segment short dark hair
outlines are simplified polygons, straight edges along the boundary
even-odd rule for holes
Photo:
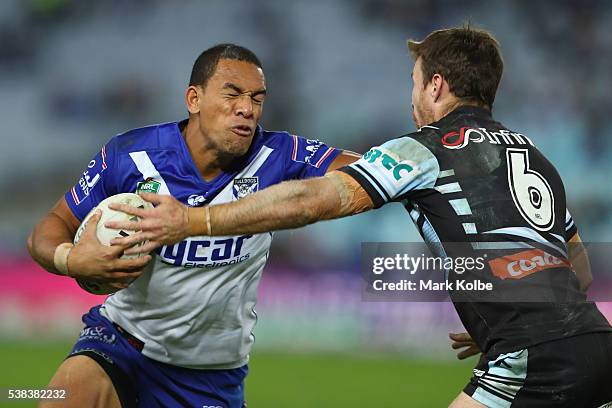
[[[428,83],[436,73],[442,75],[448,83],[452,93],[460,99],[492,107],[496,93],[503,71],[503,63],[499,42],[487,31],[466,26],[439,30],[432,32],[422,41],[408,40],[407,45],[415,60],[422,57],[422,69],[424,76],[424,85]]]
[[[253,64],[263,69],[260,61],[256,55],[250,50],[244,47],[230,43],[222,43],[214,46],[202,52],[195,61],[193,66],[190,78],[189,85],[198,85],[205,87],[209,79],[214,73],[218,63],[222,59],[245,61]]]

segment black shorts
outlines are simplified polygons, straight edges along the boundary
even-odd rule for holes
[[[612,332],[591,333],[544,343],[525,349],[500,355],[494,358],[482,357],[474,370],[474,374],[463,392],[490,408],[513,407],[530,407],[545,408],[549,407],[594,408],[612,408]]]

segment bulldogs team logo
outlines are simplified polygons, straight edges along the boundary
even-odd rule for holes
[[[258,176],[254,177],[247,177],[234,179],[233,192],[234,198],[239,199],[247,196],[258,191]]]
[[[201,195],[194,194],[189,196],[187,201],[189,206],[194,207],[200,206],[204,204],[205,200],[205,199],[203,195]]]

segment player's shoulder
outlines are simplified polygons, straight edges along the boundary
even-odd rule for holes
[[[294,142],[295,143],[301,142],[311,144],[323,144],[324,141],[317,139],[312,139],[302,135],[283,130],[266,130],[258,125],[258,127],[262,140],[271,144],[287,144],[293,146]]]
[[[393,168],[398,164],[407,165],[412,169],[419,169],[418,173],[429,173],[436,174],[439,170],[439,166],[437,157],[427,143],[432,134],[423,134],[430,131],[417,131],[392,139],[388,140],[384,143],[371,149],[364,155],[363,160],[370,163],[376,163],[380,161],[383,167],[388,169]]]
[[[260,138],[262,143],[272,148],[284,146],[291,145],[297,140],[302,138],[287,131],[277,130],[267,130],[258,125],[259,138]]]
[[[430,127],[424,127],[414,132],[408,133],[392,139],[387,140],[381,147],[394,153],[401,156],[414,157],[416,152],[421,152],[426,155],[433,155],[435,150],[433,148],[438,137],[438,130]]]
[[[261,144],[278,151],[280,153],[292,158],[295,161],[308,161],[319,154],[330,153],[336,149],[330,146],[327,146],[325,142],[317,139],[311,139],[286,131],[270,131],[259,127],[258,137],[254,144]]]
[[[448,131],[449,127],[448,123],[447,123],[441,121],[423,126],[409,135],[411,139],[413,139],[425,147],[435,155],[440,154],[443,143],[442,143],[444,136]]]
[[[178,128],[179,122],[167,122],[165,123],[153,124],[142,127],[134,128],[119,134],[112,138],[109,144],[114,147],[117,153],[128,152],[142,150],[142,151],[163,149],[168,148],[173,148],[176,146],[174,138],[177,132],[181,133]]]

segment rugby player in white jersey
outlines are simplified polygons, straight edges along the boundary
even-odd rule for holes
[[[68,358],[59,366],[48,387],[67,389],[67,400],[44,403],[40,406],[67,407],[193,407],[240,408],[244,402],[244,382],[249,354],[254,338],[256,290],[268,255],[272,234],[243,234],[219,238],[191,237],[139,259],[120,259],[127,246],[103,246],[96,240],[95,227],[101,215],[94,215],[78,243],[72,246],[75,232],[88,212],[109,195],[146,189],[162,195],[169,195],[189,206],[230,202],[284,180],[313,177],[355,161],[359,156],[284,132],[267,132],[258,125],[266,92],[264,74],[258,59],[250,50],[231,44],[221,44],[202,53],[195,62],[185,96],[189,116],[187,120],[134,129],[111,139],[89,163],[81,178],[36,226],[28,241],[29,252],[37,262],[52,273],[110,284],[120,290],[83,316],[85,326]]]
[[[415,59],[412,96],[413,118],[419,130],[373,148],[359,161],[319,178],[282,183],[232,204],[191,209],[167,197],[145,195],[157,208],[142,210],[121,206],[115,208],[144,217],[139,223],[107,223],[111,227],[143,230],[131,237],[115,239],[116,244],[131,245],[149,239],[148,248],[183,240],[185,236],[251,233],[302,226],[313,222],[356,214],[394,202],[403,204],[425,240],[439,257],[490,255],[483,269],[447,274],[450,284],[464,278],[484,280],[494,288],[490,293],[450,291],[451,298],[470,336],[453,336],[457,346],[470,346],[460,357],[482,350],[483,354],[469,382],[450,407],[469,407],[612,407],[612,328],[593,302],[587,301],[584,291],[592,279],[585,250],[566,204],[565,189],[557,171],[526,135],[511,130],[493,119],[491,111],[504,66],[497,41],[486,31],[465,27],[435,31],[420,42],[407,43]],[[406,406],[412,406],[407,395]]]

